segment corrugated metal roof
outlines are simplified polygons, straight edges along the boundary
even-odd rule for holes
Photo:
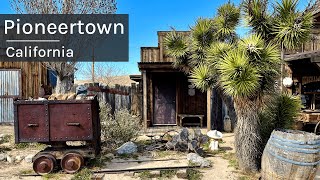
[[[3,96],[19,96],[20,94],[20,84],[19,86],[20,80],[20,71],[18,70],[0,70],[0,97]]]

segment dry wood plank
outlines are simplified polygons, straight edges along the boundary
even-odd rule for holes
[[[145,171],[162,170],[171,170],[186,169],[190,169],[201,168],[201,166],[174,166],[170,167],[162,167],[146,168],[139,168],[123,169],[104,169],[93,171],[93,173],[113,173],[130,172],[136,172]]]

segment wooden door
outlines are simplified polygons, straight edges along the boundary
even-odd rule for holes
[[[154,113],[153,124],[156,125],[175,125],[176,123],[176,76],[172,73],[160,73],[158,74],[153,76],[154,98]]]

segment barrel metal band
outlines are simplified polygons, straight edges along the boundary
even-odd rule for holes
[[[294,152],[309,154],[315,154],[319,152],[320,152],[320,149],[315,149],[317,150],[312,149],[308,149],[294,148],[287,145],[282,144],[284,143],[281,144],[285,146],[282,146],[280,145],[276,142],[269,141],[269,144],[283,150],[286,150]]]
[[[276,139],[278,139],[285,142],[289,142],[294,144],[309,145],[315,145],[319,146],[320,144],[320,140],[311,141],[307,141],[306,143],[306,141],[302,141],[292,140],[282,138],[275,135],[272,135],[270,136]]]
[[[267,152],[278,159],[279,159],[286,162],[297,165],[306,166],[314,166],[320,164],[320,161],[314,162],[302,162],[296,161],[282,157],[283,156],[280,156],[268,149],[267,148]]]
[[[319,149],[320,146],[319,145],[315,145],[301,144],[296,144],[284,141],[281,140],[274,137],[271,137],[271,139],[280,144],[281,144],[291,147],[302,149]]]

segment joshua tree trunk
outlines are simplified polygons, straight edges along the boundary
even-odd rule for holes
[[[63,94],[67,93],[70,89],[70,85],[71,85],[70,81],[70,77],[66,76],[67,77],[61,77],[57,76],[57,81],[55,89],[55,93],[58,94]]]
[[[239,163],[239,167],[246,172],[256,172],[260,169],[260,165],[259,160],[261,157],[261,146],[260,148],[261,141],[259,123],[258,112],[259,108],[258,108],[256,100],[253,100],[245,98],[235,99],[234,98],[235,108],[238,117],[235,132],[235,141],[236,153]]]
[[[227,106],[228,110],[227,114],[228,114],[230,118],[232,123],[231,126],[232,124],[232,129],[234,128],[237,121],[237,115],[235,111],[234,103],[233,102],[232,97],[229,96],[224,93],[222,89],[218,87],[219,88],[216,88],[218,93],[222,100],[225,104]]]

